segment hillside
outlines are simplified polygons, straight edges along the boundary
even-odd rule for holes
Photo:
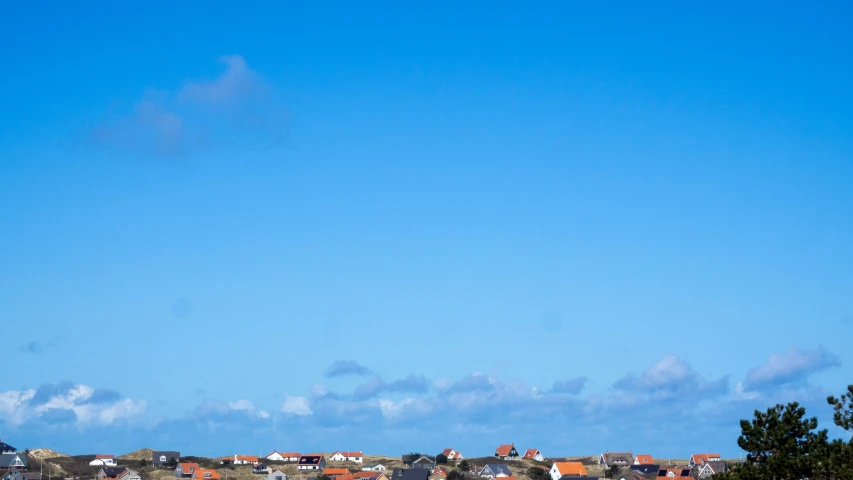
[[[125,454],[117,457],[117,459],[122,460],[144,460],[148,461],[152,459],[153,449],[147,448],[143,448],[138,450],[131,452]]]
[[[60,453],[48,448],[37,448],[29,450],[29,456],[34,459],[41,460],[52,458],[67,457],[70,455]]]

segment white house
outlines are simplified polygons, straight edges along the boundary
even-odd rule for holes
[[[104,454],[100,455],[96,455],[95,459],[89,462],[89,466],[115,466],[117,465],[115,460],[114,455],[109,455]]]
[[[460,460],[464,458],[461,453],[451,448],[448,448],[443,450],[442,454],[446,456],[449,461]]]
[[[552,480],[558,480],[564,476],[570,475],[571,476],[587,476],[587,470],[581,462],[572,461],[570,462],[555,462],[549,472]]]
[[[253,456],[241,455],[236,454],[232,457],[223,457],[220,461],[221,464],[224,464],[229,461],[235,465],[256,465],[260,462],[257,456]]]
[[[265,455],[265,459],[273,461],[285,461],[285,458],[278,452],[274,450],[274,451],[266,456]]]
[[[544,457],[538,449],[527,449],[523,457],[525,459],[533,460],[538,461],[544,461]]]
[[[375,464],[373,465],[369,465],[362,467],[361,471],[377,471],[377,472],[386,470],[385,466],[381,464]]]
[[[284,473],[279,470],[277,470],[267,476],[268,480],[289,480],[289,477]]]
[[[345,461],[357,463],[363,463],[363,456],[362,452],[342,452],[338,451],[333,453],[330,457],[330,461]]]

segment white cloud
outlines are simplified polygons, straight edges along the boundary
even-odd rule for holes
[[[291,396],[287,395],[281,407],[281,411],[288,414],[299,416],[305,416],[312,415],[313,411],[311,410],[309,402],[307,398],[298,396]]]
[[[792,383],[805,381],[810,375],[829,368],[840,366],[840,361],[838,357],[822,347],[812,350],[804,350],[796,347],[792,347],[783,353],[772,354],[764,365],[749,370],[744,383],[744,388],[751,389],[765,387],[774,387]]]
[[[94,388],[86,385],[79,384],[60,387],[49,385],[43,387],[48,393],[45,397],[38,398],[39,390],[9,391],[0,393],[0,419],[14,426],[20,425],[31,420],[37,420],[50,412],[63,410],[72,411],[77,425],[83,427],[97,425],[108,425],[117,419],[134,419],[141,416],[145,412],[147,405],[143,400],[136,401],[128,398],[107,402],[93,401]]]

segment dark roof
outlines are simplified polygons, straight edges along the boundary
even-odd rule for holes
[[[321,455],[301,455],[298,461],[298,465],[319,465],[321,460],[324,457]]]
[[[166,462],[168,462],[171,458],[175,458],[177,461],[180,457],[180,453],[176,451],[153,451],[152,454],[152,461],[156,463],[160,461],[160,456],[166,456]]]
[[[638,472],[642,474],[651,474],[656,473],[660,470],[660,466],[656,464],[648,464],[644,465],[630,465],[630,472]]]
[[[429,469],[417,468],[412,469],[394,469],[392,475],[392,480],[427,480],[430,474]]]
[[[18,457],[23,464],[23,468],[28,468],[28,458],[26,454],[22,453],[21,454],[15,453],[4,453],[0,455],[0,468],[8,469]]]
[[[633,463],[634,455],[630,452],[609,452],[603,454],[604,460],[607,465],[611,465],[611,463],[618,461],[627,464]]]
[[[0,442],[0,453],[11,452],[16,452],[17,450],[16,448],[6,443],[2,442]]]
[[[502,473],[504,473],[509,476],[513,476],[512,472],[507,465],[503,464],[486,464],[481,471],[487,468],[495,475]]]
[[[115,478],[127,469],[120,467],[104,467],[102,469],[106,477],[111,478]]]
[[[708,461],[710,462],[706,462],[713,470],[715,474],[718,473],[722,473],[727,471],[727,464],[723,461]]]

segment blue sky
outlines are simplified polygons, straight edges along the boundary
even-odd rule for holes
[[[72,453],[158,448],[208,455],[236,452],[354,449],[391,454],[456,447],[468,456],[491,454],[498,442],[540,448],[548,456],[628,449],[674,458],[707,449],[737,456],[738,420],[780,401],[799,400],[827,419],[823,398],[853,381],[849,343],[853,330],[853,116],[850,5],[843,2],[810,4],[717,2],[709,5],[545,2],[524,7],[516,2],[343,5],[291,2],[239,5],[150,2],[126,8],[95,2],[13,2],[0,22],[0,310],[8,373],[0,378],[0,438],[21,448],[47,446]]]

